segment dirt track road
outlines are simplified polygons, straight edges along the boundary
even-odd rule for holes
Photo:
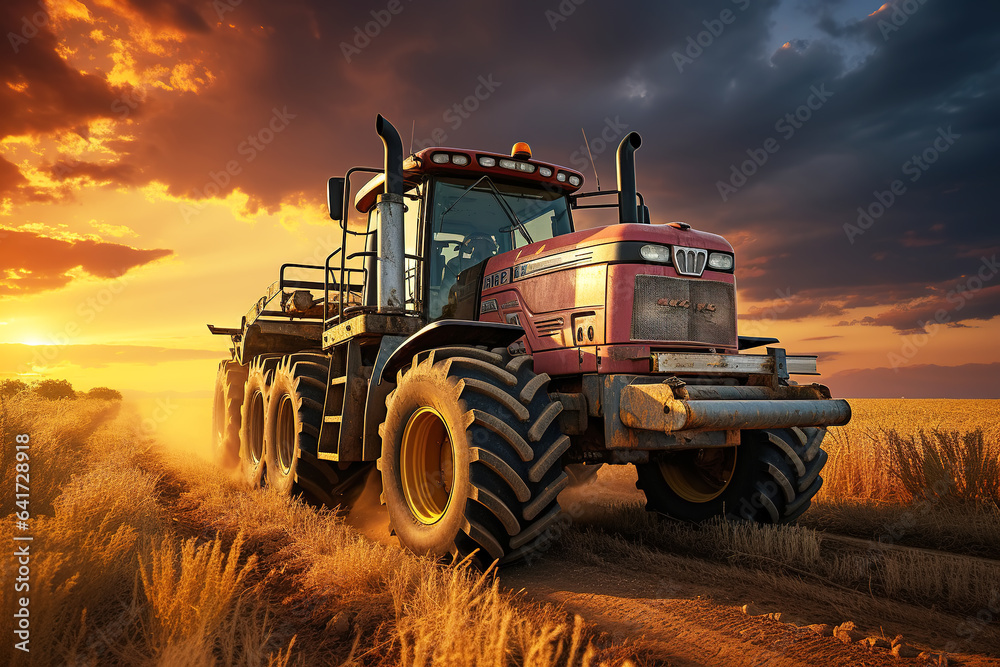
[[[569,491],[576,496],[563,500],[584,509],[564,541],[534,563],[505,568],[500,580],[512,590],[523,590],[528,600],[561,604],[568,612],[576,613],[616,640],[630,638],[652,663],[675,665],[912,665],[938,664],[937,656],[905,659],[894,657],[888,649],[869,649],[863,641],[849,644],[802,626],[816,624],[837,625],[851,619],[865,635],[892,638],[899,634],[919,651],[941,651],[949,647],[948,665],[1000,665],[997,655],[1000,648],[995,624],[970,637],[960,617],[888,600],[882,600],[803,577],[747,571],[724,564],[667,554],[635,543],[624,547],[612,537],[590,535],[584,544],[573,544],[580,532],[587,533],[587,507],[596,508],[609,500],[642,501],[642,494],[617,479],[612,484],[600,477],[594,485]],[[746,603],[752,603],[751,616],[741,610]],[[769,614],[780,613],[780,621]]]

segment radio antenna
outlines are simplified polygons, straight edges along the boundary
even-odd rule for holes
[[[597,183],[597,189],[599,193],[601,190],[599,176],[597,171],[596,166],[585,131],[583,127],[581,127],[581,131],[583,135],[592,166],[594,170]]]
[[[412,155],[413,153],[413,145],[415,130],[415,119],[413,119],[411,127],[411,140],[409,148],[409,154]]]

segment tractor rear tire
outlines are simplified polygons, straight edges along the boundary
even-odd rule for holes
[[[544,548],[564,526],[557,494],[570,483],[560,461],[570,442],[557,425],[562,403],[550,401],[547,391],[549,376],[532,372],[533,360],[527,355],[514,357],[473,347],[457,346],[423,351],[414,357],[411,366],[398,372],[396,389],[387,397],[387,416],[379,431],[383,443],[379,465],[390,523],[402,545],[415,552],[460,560],[474,554],[473,561],[481,568],[498,559],[508,562],[526,558]]]
[[[219,363],[215,384],[213,404],[213,449],[217,461],[226,468],[235,468],[239,461],[240,439],[241,409],[244,398],[244,386],[247,379],[248,369],[234,360],[224,360]]]
[[[283,357],[277,365],[271,385],[265,421],[266,484],[286,497],[302,496],[310,502],[331,507],[349,505],[353,492],[359,488],[371,463],[334,464],[318,458],[318,438],[323,419],[326,385],[329,380],[330,356],[317,352],[301,352]]]
[[[716,517],[770,524],[791,523],[807,510],[823,482],[819,474],[827,460],[827,453],[820,447],[826,428],[799,428],[743,431],[741,444],[733,448],[693,450],[678,452],[638,466],[637,487],[645,493],[648,510],[685,521],[703,522]]]
[[[261,486],[266,465],[265,451],[264,424],[269,396],[269,389],[280,355],[260,355],[251,361],[245,386],[241,420],[239,457],[240,471],[243,478],[253,487]]]

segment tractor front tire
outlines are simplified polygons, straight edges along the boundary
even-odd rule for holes
[[[351,498],[350,492],[358,490],[371,463],[332,464],[318,458],[318,440],[323,418],[327,383],[329,379],[330,357],[322,353],[300,352],[283,357],[275,370],[265,419],[266,461],[266,479],[269,486],[286,497],[302,496],[310,502],[331,507],[348,505]]]
[[[244,386],[247,380],[248,368],[234,360],[222,360],[219,365],[215,382],[213,405],[213,447],[217,462],[227,468],[235,468],[239,461],[241,413],[244,396]]]
[[[548,399],[548,374],[534,374],[530,355],[515,357],[474,347],[456,346],[421,352],[414,357],[411,366],[398,373],[396,389],[387,397],[387,417],[379,430],[383,448],[378,462],[390,523],[402,545],[417,553],[459,559],[475,554],[473,559],[481,568],[500,558],[507,562],[527,557],[549,542],[559,527],[561,510],[556,497],[570,480],[561,467],[561,457],[569,446],[569,438],[560,432],[557,419],[563,404]]]
[[[638,466],[637,487],[645,493],[648,510],[685,521],[703,522],[716,517],[770,524],[791,523],[807,510],[823,482],[819,474],[827,460],[827,453],[820,447],[826,428],[807,427],[742,432],[742,443],[738,447],[680,451]]]

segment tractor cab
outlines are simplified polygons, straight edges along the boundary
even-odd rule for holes
[[[429,322],[445,319],[476,319],[477,294],[485,263],[492,257],[574,231],[569,197],[582,185],[583,177],[579,172],[533,160],[527,143],[516,143],[510,156],[471,150],[437,147],[428,148],[406,158],[403,163],[404,199],[403,232],[405,243],[405,308]],[[370,238],[379,227],[377,199],[385,191],[385,176],[380,171],[363,186],[354,199],[355,210],[368,216],[365,232],[356,232]],[[348,183],[332,183],[337,199]],[[355,262],[365,255],[356,252]]]

